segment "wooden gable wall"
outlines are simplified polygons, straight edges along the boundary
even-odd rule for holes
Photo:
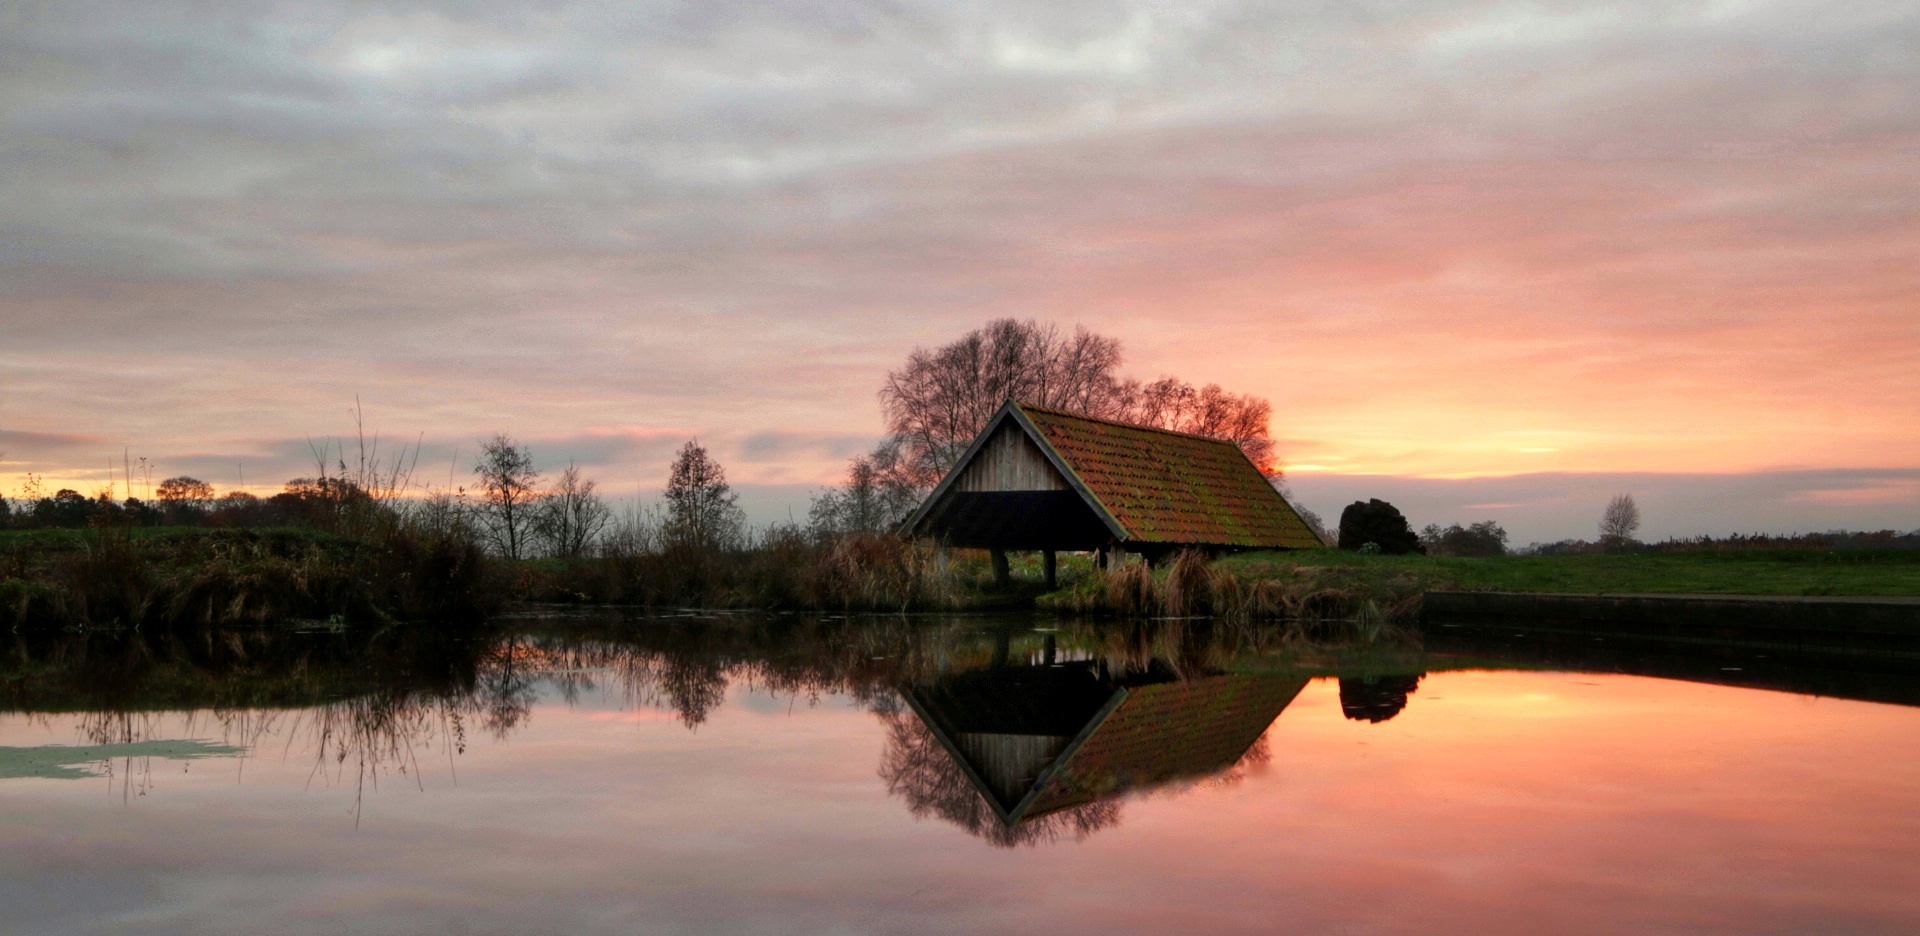
[[[1047,457],[1016,422],[1010,419],[1005,421],[992,437],[981,447],[956,481],[953,490],[968,492],[1070,490],[1068,482],[1053,466]]]

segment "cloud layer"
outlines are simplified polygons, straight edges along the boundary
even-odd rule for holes
[[[124,444],[172,464],[228,463],[300,438],[342,433],[356,393],[384,428],[452,449],[498,428],[544,443],[543,457],[643,479],[664,473],[657,440],[702,437],[749,483],[816,484],[880,430],[874,389],[906,352],[1004,314],[1073,321],[1123,338],[1136,374],[1174,373],[1272,397],[1287,459],[1331,472],[1416,476],[1910,468],[1920,464],[1920,266],[1920,14],[1906,3],[1714,2],[1643,4],[1080,4],[776,3],[348,4],[25,2],[0,17],[0,428],[103,441],[100,454],[8,441],[0,481],[26,469],[80,480]]]

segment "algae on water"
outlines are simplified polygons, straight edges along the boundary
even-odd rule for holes
[[[111,758],[130,757],[155,757],[174,760],[191,760],[209,757],[235,756],[245,753],[245,747],[192,739],[181,739],[80,746],[50,745],[31,747],[0,747],[0,779],[17,778],[78,779],[99,775],[98,766]]]

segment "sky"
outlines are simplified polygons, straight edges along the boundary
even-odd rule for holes
[[[656,490],[674,448],[695,436],[721,460],[758,521],[793,514],[882,433],[878,385],[907,355],[1005,315],[1085,327],[1122,340],[1131,376],[1175,375],[1267,397],[1295,496],[1331,520],[1354,497],[1387,496],[1417,524],[1498,519],[1521,541],[1590,535],[1608,496],[1631,490],[1648,516],[1643,536],[1920,526],[1920,55],[1920,8],[1909,2],[1405,3],[754,2],[480,3],[11,2],[0,6],[0,492],[17,494],[28,473],[91,493],[126,459],[264,493],[312,469],[311,448],[353,433],[355,400],[384,446],[419,443],[422,480],[464,480],[478,438],[508,431],[550,468],[575,459],[615,494]]]

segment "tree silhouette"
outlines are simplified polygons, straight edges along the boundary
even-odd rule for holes
[[[1611,549],[1623,549],[1634,542],[1634,536],[1641,524],[1640,513],[1631,495],[1623,493],[1615,496],[1606,507],[1599,525],[1602,544]]]
[[[1117,825],[1121,817],[1120,801],[1109,798],[1096,799],[1009,825],[1001,821],[982,793],[971,783],[951,755],[919,718],[898,702],[890,700],[875,707],[875,712],[888,731],[880,772],[890,794],[903,798],[914,817],[936,816],[999,848],[1045,844],[1066,837],[1079,840],[1101,829]]]
[[[583,476],[576,464],[570,463],[540,503],[534,529],[550,555],[569,558],[581,556],[595,543],[611,519],[609,510],[596,491],[596,482]]]
[[[882,470],[872,456],[859,456],[850,464],[845,488],[824,490],[812,500],[809,511],[809,526],[816,535],[881,532],[890,528],[916,507],[921,496],[918,490]]]
[[[210,484],[189,476],[177,476],[162,481],[155,492],[156,498],[170,517],[177,520],[196,518],[206,512],[216,494]]]
[[[526,553],[540,495],[538,488],[541,479],[528,450],[515,444],[506,434],[501,433],[484,442],[473,470],[479,481],[480,494],[477,512],[481,527],[498,553],[516,561]]]
[[[1430,524],[1421,532],[1420,539],[1429,554],[1447,556],[1499,556],[1507,554],[1508,533],[1495,521],[1487,520],[1464,527],[1457,523],[1443,529],[1436,524]]]
[[[739,544],[745,533],[744,515],[738,506],[737,498],[726,481],[724,470],[696,440],[690,440],[679,451],[672,466],[665,496],[667,503],[666,536],[675,545],[697,551],[706,551],[731,548]]]
[[[1120,341],[1077,327],[1070,336],[1051,324],[1009,319],[996,320],[936,349],[917,348],[902,367],[889,373],[880,393],[889,436],[869,461],[883,477],[920,492],[934,486],[1002,404],[1010,399],[1084,414],[1231,440],[1240,446],[1263,472],[1274,474],[1274,448],[1267,430],[1272,406],[1260,397],[1230,393],[1214,383],[1200,388],[1173,376],[1146,383],[1119,377]]]

